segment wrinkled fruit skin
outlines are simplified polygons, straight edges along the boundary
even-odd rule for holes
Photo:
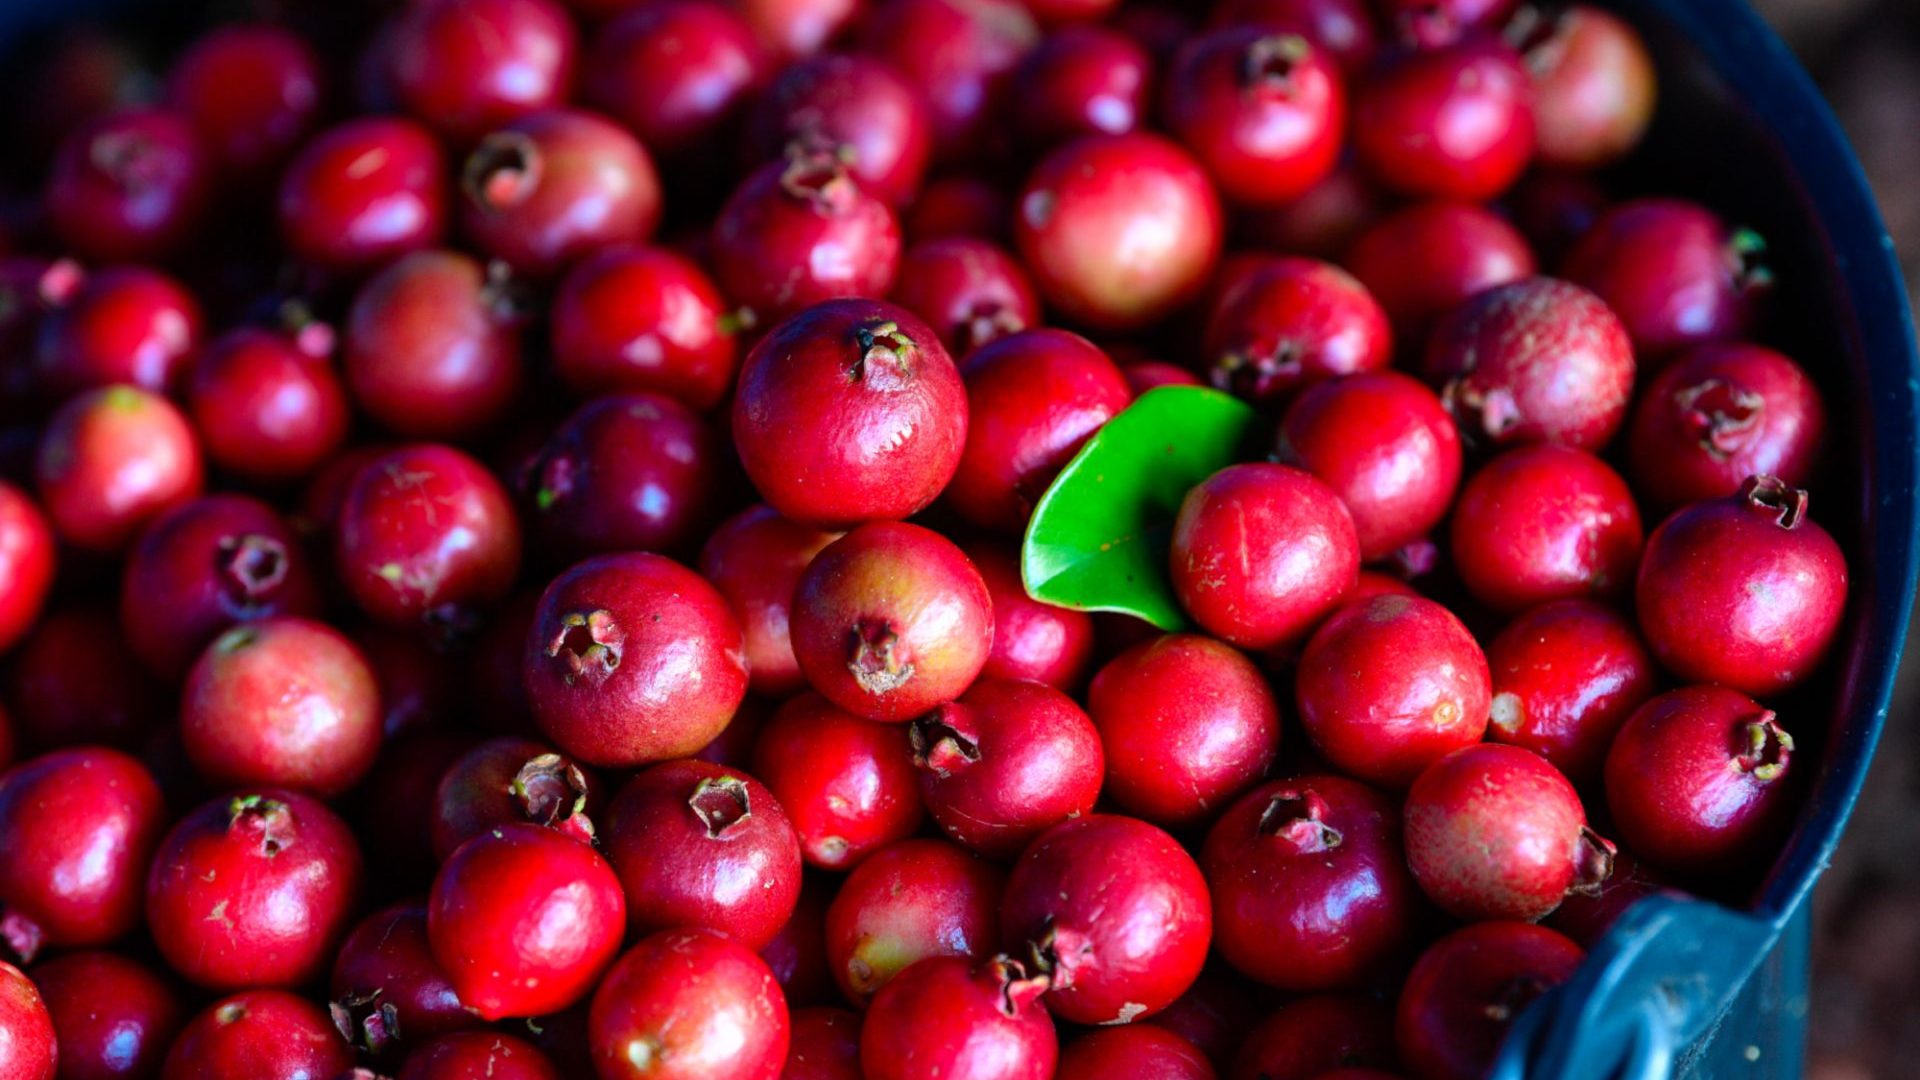
[[[1627,717],[1657,691],[1658,675],[1632,621],[1605,604],[1583,600],[1562,600],[1543,605],[1518,616],[1487,645],[1493,692],[1488,738],[1538,753],[1583,789],[1597,782],[1609,745]]]
[[[1207,885],[1194,861],[1170,835],[1147,823],[1118,815],[1094,814],[1060,823],[1036,839],[1016,862],[1001,909],[1002,931],[1009,948],[1030,957],[1030,967],[1049,978],[1046,1007],[1061,1019],[1083,1024],[1127,1023],[1162,1010],[1190,986],[1205,962],[1213,924]]]
[[[754,755],[754,768],[789,816],[808,864],[826,869],[850,869],[877,847],[913,835],[925,815],[917,775],[912,765],[907,731],[903,726],[862,719],[836,707],[817,694],[803,693],[787,701],[760,730]]]
[[[1792,487],[1806,487],[1818,463],[1827,427],[1826,409],[1819,391],[1800,366],[1782,353],[1756,345],[1732,343],[1702,346],[1679,357],[1650,381],[1631,419],[1626,441],[1629,474],[1640,497],[1657,507],[1669,508],[1734,494],[1749,475],[1773,475]]]
[[[1018,962],[1002,956],[979,965],[960,957],[935,957],[918,962],[888,984],[869,1006],[862,1032],[861,1061],[866,1080],[1046,1080],[1053,1077],[1059,1050],[1053,1023],[1039,998],[1047,986],[1046,978],[1030,976]]]
[[[1583,951],[1568,938],[1546,928],[1516,922],[1489,922],[1469,926],[1440,939],[1424,952],[1407,978],[1398,1003],[1395,1030],[1400,1060],[1416,1075],[1431,1080],[1475,1080],[1485,1074],[1511,1021],[1537,996],[1570,977],[1583,958]]]
[[[593,997],[588,1034],[598,1075],[606,1080],[703,1080],[721,1076],[743,1080],[778,1080],[790,1045],[790,1022],[786,1003],[766,964],[741,944],[706,929],[666,930],[641,940],[615,964]]]
[[[1006,876],[999,867],[942,840],[908,839],[882,848],[852,871],[837,891],[826,915],[826,946],[833,979],[848,1000],[863,1006],[881,987],[910,965],[929,956],[962,956],[979,962],[987,959],[999,941],[999,907]]]
[[[804,688],[806,684],[793,650],[789,629],[791,604],[802,573],[818,553],[841,535],[792,522],[765,504],[755,504],[721,524],[709,534],[699,556],[698,570],[725,598],[742,627],[751,688],[755,693],[778,699]]]
[[[1216,821],[1206,838],[1199,861],[1212,891],[1217,952],[1237,969],[1263,983],[1291,991],[1314,991],[1355,986],[1393,960],[1412,938],[1419,894],[1402,855],[1399,815],[1390,799],[1359,783],[1330,775],[1269,782],[1242,797]]]
[[[1194,1045],[1173,1032],[1146,1024],[1101,1029],[1081,1036],[1067,1046],[1060,1058],[1055,1080],[1216,1080],[1214,1068]]]
[[[325,1012],[303,998],[283,990],[257,989],[243,991],[209,1005],[188,1022],[168,1054],[160,1080],[258,1080],[262,1077],[339,1077],[355,1065],[352,1050],[334,1029]]]
[[[1643,533],[1639,510],[1625,481],[1600,458],[1570,447],[1536,444],[1507,450],[1487,463],[1466,482],[1453,510],[1450,532],[1454,569],[1475,599],[1500,612],[1515,613],[1547,601],[1570,598],[1614,599],[1626,594],[1641,556]]]
[[[59,1076],[80,1080],[155,1077],[173,1040],[186,1018],[186,1005],[176,988],[145,966],[113,952],[71,952],[32,967],[30,975],[39,990],[59,1038]],[[0,1077],[20,1077],[0,1054]],[[24,1026],[0,1016],[0,1028],[18,1032]]]

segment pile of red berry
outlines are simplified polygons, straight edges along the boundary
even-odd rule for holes
[[[0,193],[0,629],[0,1021],[0,1080],[640,1080],[1473,1080],[1515,1013],[1568,974],[1626,904],[1669,886],[1740,901],[1780,846],[1809,766],[1769,706],[1819,669],[1846,608],[1846,562],[1807,504],[1826,432],[1822,396],[1796,361],[1762,345],[1763,246],[1700,204],[1623,191],[1616,172],[1653,117],[1656,75],[1637,32],[1604,9],[1491,0],[807,0],[293,0],[269,23],[207,29],[156,67],[111,34],[74,34],[42,52]],[[1162,623],[1060,606],[1023,568],[1022,536],[1060,471],[1123,410],[1182,397],[1224,401],[1260,423],[1260,447],[1169,499],[1145,577],[1088,550],[1078,585],[1172,596]],[[1205,433],[1169,424],[1138,457]]]

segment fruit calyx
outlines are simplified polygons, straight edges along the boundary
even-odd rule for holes
[[[848,670],[858,686],[867,693],[883,695],[899,689],[913,677],[915,666],[901,646],[898,634],[889,622],[879,619],[861,619],[849,633]]]
[[[516,774],[510,786],[510,791],[526,820],[591,843],[595,833],[594,825],[585,813],[589,788],[585,774],[575,763],[557,753],[544,753],[529,759]]]
[[[1343,841],[1342,834],[1323,820],[1329,808],[1324,798],[1310,789],[1288,788],[1276,793],[1262,813],[1258,825],[1258,835],[1283,840],[1302,854],[1328,851],[1338,847]]]
[[[462,185],[470,197],[485,210],[496,211],[511,208],[525,201],[538,188],[544,169],[543,156],[534,141],[523,133],[512,131],[496,131],[483,138],[467,159],[462,176]]]
[[[10,908],[0,908],[0,944],[19,966],[29,965],[35,960],[45,943],[45,933],[38,923],[20,911]]]
[[[1743,293],[1752,293],[1770,288],[1774,282],[1774,275],[1766,260],[1768,246],[1763,236],[1753,229],[1743,227],[1733,231],[1726,248],[1734,280]]]
[[[1011,1019],[1018,1018],[1021,1008],[1029,1007],[1053,985],[1050,977],[1043,973],[1029,974],[1021,962],[1005,954],[1000,954],[987,961],[983,968],[983,974],[995,983],[998,993],[998,1008],[1003,1015]]]
[[[915,342],[892,320],[872,320],[855,328],[855,342],[859,353],[851,372],[853,381],[873,389],[888,391],[903,388],[914,377]]]
[[[1078,963],[1077,958],[1088,954],[1093,950],[1085,934],[1069,928],[1063,928],[1050,916],[1040,937],[1027,943],[1028,959],[1026,966],[1038,976],[1044,976],[1051,989],[1064,989],[1073,986],[1073,972]]]
[[[1794,748],[1794,741],[1790,734],[1777,723],[1776,714],[1770,710],[1766,710],[1741,725],[1739,737],[1743,745],[1733,758],[1733,767],[1761,781],[1770,782],[1782,776],[1788,768]]]
[[[153,141],[144,134],[128,131],[108,131],[98,135],[89,143],[87,156],[90,166],[127,193],[138,194],[166,184],[168,170],[161,155],[156,154]]]
[[[594,688],[605,682],[620,666],[625,633],[609,610],[597,609],[590,612],[570,612],[561,618],[561,628],[551,641],[546,651],[549,657],[558,660],[565,669],[564,680],[570,687],[581,681]]]
[[[705,827],[709,838],[722,838],[734,827],[750,819],[752,815],[749,792],[745,781],[735,775],[703,778],[698,782],[688,800],[688,806]]]
[[[1599,895],[1613,874],[1617,853],[1617,846],[1600,835],[1590,827],[1583,825],[1575,843],[1575,878],[1569,889],[1570,894],[1590,897]]]
[[[1795,530],[1805,519],[1809,501],[1808,491],[1792,487],[1777,477],[1768,475],[1755,475],[1747,478],[1742,485],[1739,496],[1746,505],[1771,517],[1782,529]]]
[[[797,200],[805,202],[816,212],[828,216],[837,216],[849,210],[858,196],[858,189],[838,151],[801,150],[790,154],[779,177],[779,186],[784,193]]]
[[[216,543],[215,562],[216,572],[226,598],[240,610],[250,610],[284,582],[289,569],[286,546],[272,537],[250,533],[239,536],[225,535]]]
[[[336,1028],[349,1043],[368,1054],[379,1057],[398,1044],[401,1038],[397,1008],[390,1002],[381,1000],[384,992],[378,988],[370,990],[352,990],[329,1003],[329,1013]]]
[[[1680,410],[1682,419],[1695,436],[1703,450],[1716,461],[1724,461],[1744,447],[1759,424],[1764,412],[1765,399],[1761,394],[1735,386],[1715,377],[1676,392],[1674,399]]]
[[[1475,434],[1483,434],[1487,439],[1497,440],[1513,429],[1522,419],[1519,407],[1511,392],[1502,386],[1489,391],[1483,390],[1466,375],[1449,381],[1442,389],[1441,398],[1443,407],[1461,423],[1461,434],[1471,440]]]
[[[290,809],[284,802],[259,794],[235,796],[229,803],[229,833],[246,831],[258,835],[261,854],[270,858],[284,850],[294,841],[294,825]]]
[[[1295,88],[1295,73],[1299,65],[1311,56],[1312,50],[1305,38],[1296,34],[1271,34],[1257,39],[1248,46],[1242,58],[1241,80],[1243,88],[1251,92],[1290,97]]]
[[[947,703],[913,722],[908,730],[913,762],[918,767],[930,769],[943,778],[981,760],[981,754],[976,740],[961,730],[963,726],[971,729],[969,710],[956,703]]]

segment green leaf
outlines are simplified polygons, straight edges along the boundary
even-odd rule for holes
[[[1045,603],[1081,610],[1132,613],[1164,630],[1180,630],[1187,622],[1168,581],[1167,562],[1171,528],[1182,500],[1190,489],[1229,464],[1257,457],[1258,415],[1250,406],[1227,394],[1196,386],[1169,386],[1150,390],[1091,437],[1039,500],[1029,524],[1022,549],[1022,575],[1029,595]]]

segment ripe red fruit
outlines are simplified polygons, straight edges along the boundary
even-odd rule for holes
[[[1002,955],[979,965],[962,957],[934,957],[917,962],[883,987],[868,1010],[861,1037],[861,1061],[865,1080],[1046,1080],[1054,1076],[1059,1046],[1052,1021],[1039,999],[1049,984],[1045,976],[1030,976],[1019,962]]]
[[[908,839],[883,847],[853,869],[838,889],[825,917],[825,945],[832,978],[849,1001],[863,1007],[882,986],[915,962],[932,956],[956,956],[985,961],[1000,940],[998,913],[1006,877],[998,867],[941,840]]]
[[[81,605],[50,610],[11,656],[5,701],[22,746],[40,749],[96,743],[131,750],[144,749],[168,693],[151,678],[126,644],[117,618],[107,610]],[[112,680],[98,677],[103,670],[116,673]]]
[[[428,931],[432,952],[463,1003],[485,1020],[552,1014],[586,997],[619,949],[626,913],[620,882],[611,867],[589,845],[542,826],[520,823],[501,825],[459,847],[439,869],[428,904]]]
[[[186,380],[187,407],[213,465],[245,479],[268,484],[306,477],[337,452],[347,436],[350,417],[348,399],[340,377],[330,362],[330,341],[324,350],[309,351],[310,336],[290,336],[252,328],[239,328],[217,338],[195,358]]]
[[[1388,312],[1400,341],[1424,343],[1433,322],[1485,289],[1531,277],[1536,271],[1536,259],[1524,236],[1513,225],[1487,209],[1470,203],[1441,201],[1414,204],[1379,219],[1356,239],[1343,262]]]
[[[1281,422],[1276,441],[1276,460],[1307,470],[1332,489],[1352,516],[1362,561],[1381,560],[1424,536],[1443,520],[1460,480],[1462,455],[1459,433],[1439,398],[1415,380],[1398,372],[1378,371],[1341,376],[1310,386],[1293,399]]]
[[[1287,646],[1304,638],[1356,583],[1360,558],[1353,519],[1334,492],[1308,473],[1283,465],[1255,463],[1228,466],[1188,492],[1174,524],[1170,556],[1172,586],[1184,609],[1208,632],[1245,649],[1264,650]]]
[[[925,814],[904,727],[862,719],[840,709],[815,693],[804,692],[786,702],[761,729],[754,754],[754,768],[790,818],[808,863],[827,869],[850,869],[876,848],[914,834]]]
[[[526,641],[523,676],[532,712],[542,730],[565,752],[591,765],[629,767],[697,752],[725,728],[746,694],[747,670],[741,629],[721,595],[692,571],[659,555],[632,553],[586,559],[556,578],[544,592]]]
[[[1443,399],[1469,441],[1493,447],[1547,441],[1596,452],[1607,445],[1623,423],[1633,393],[1635,370],[1633,347],[1625,327],[1601,299],[1578,285],[1541,276],[1485,290],[1440,321],[1427,342],[1424,376],[1442,387]]]
[[[525,821],[548,827],[584,842],[593,843],[605,800],[605,787],[601,779],[543,743],[514,735],[487,740],[458,758],[441,775],[433,802],[432,844],[435,857],[443,860],[459,845],[500,825]]]
[[[1377,181],[1412,196],[1482,200],[1501,194],[1518,178],[1533,156],[1535,139],[1531,81],[1518,53],[1496,37],[1473,35],[1437,49],[1399,51],[1376,66],[1356,89],[1353,128],[1357,156]]]
[[[1638,862],[1627,852],[1616,852],[1613,873],[1594,891],[1588,894],[1572,893],[1542,924],[1569,936],[1584,948],[1592,948],[1627,909],[1642,898],[1663,891],[1663,883],[1655,872]]]
[[[169,680],[177,680],[211,640],[231,626],[279,615],[318,615],[322,599],[305,551],[284,521],[265,503],[242,495],[222,494],[199,497],[165,512],[152,523],[129,552],[121,582],[120,619],[130,645],[150,670]]]
[[[1598,780],[1608,746],[1629,715],[1656,692],[1657,674],[1631,619],[1600,603],[1577,599],[1557,601],[1530,610],[1509,623],[1486,648],[1493,689],[1488,738],[1534,751],[1583,788]]]
[[[810,685],[833,703],[857,715],[877,720],[906,721],[960,695],[980,674],[992,647],[993,611],[985,582],[958,546],[932,530],[899,522],[876,522],[860,526],[822,550],[802,573],[794,595],[790,623],[793,651]]]
[[[1626,593],[1641,555],[1643,531],[1639,513],[1627,484],[1602,460],[1582,450],[1547,443],[1513,448],[1492,459],[1468,480],[1456,502],[1450,527],[1452,556],[1457,574],[1477,600],[1501,612],[1514,613],[1550,600],[1585,597],[1612,598]]]
[[[1212,923],[1207,884],[1191,857],[1164,831],[1133,818],[1094,813],[1055,825],[1032,842],[1015,864],[1001,908],[1002,935],[1010,947],[1032,958],[1034,972],[1049,979],[1045,1005],[1059,1018],[1082,1024],[1128,1023],[1164,1009],[1193,983],[1206,959]]]
[[[700,572],[725,598],[743,629],[750,686],[756,693],[778,698],[788,695],[806,686],[792,648],[789,632],[789,611],[795,587],[816,554],[840,535],[793,523],[766,505],[754,505],[719,526],[708,536],[698,563]]]
[[[69,953],[35,966],[31,972],[58,1037],[58,1076],[75,1080],[136,1080],[157,1075],[168,1049],[186,1018],[185,1002],[175,988],[142,964],[108,951]],[[0,1053],[0,1075],[13,1080],[24,1075]],[[0,1017],[0,1025],[18,1038],[23,1028],[16,1020]]]
[[[1829,534],[1807,516],[1808,494],[1770,476],[1749,477],[1736,495],[1690,506],[1669,517],[1649,538],[1636,586],[1636,606],[1643,636],[1660,665],[1684,681],[1716,683],[1760,697],[1773,696],[1803,681],[1819,665],[1837,633],[1848,595],[1846,559]]]
[[[531,497],[530,528],[545,551],[562,562],[606,552],[651,550],[684,553],[705,533],[721,488],[722,449],[709,426],[693,411],[671,398],[647,391],[603,396],[587,403],[560,424],[527,471],[523,483]]]
[[[0,844],[9,855],[0,865],[0,941],[12,956],[30,964],[43,947],[61,948],[105,945],[125,936],[139,924],[143,875],[166,819],[160,791],[146,767],[119,751],[90,747],[57,751],[24,761],[0,775]]]
[[[233,25],[216,28],[199,37],[175,62],[167,80],[167,101],[191,123],[201,144],[219,166],[235,178],[256,179],[281,165],[317,120],[322,104],[322,63],[302,37],[283,28],[263,25]]]
[[[207,212],[213,169],[187,118],[171,109],[139,108],[116,111],[73,130],[62,141],[49,170],[42,199],[48,221],[64,249],[98,262],[127,262],[160,259],[174,254],[195,236]]]
[[[1002,338],[974,352],[962,365],[968,400],[967,444],[945,495],[955,510],[972,524],[1004,532],[1020,532],[1047,486],[1090,436],[1133,401],[1131,390],[1109,357],[1085,338],[1064,330],[1042,327]]]
[[[418,438],[463,438],[479,433],[503,417],[515,402],[523,380],[519,328],[524,319],[508,289],[474,258],[449,250],[417,251],[394,262],[361,287],[346,318],[342,356],[346,379],[358,407],[379,424],[401,435]]]
[[[347,488],[335,533],[335,559],[342,581],[357,604],[377,621],[398,627],[423,621],[457,631],[477,612],[505,597],[518,574],[521,541],[511,501],[498,481],[472,458],[448,446],[421,444],[393,450],[359,469]]]
[[[1338,1069],[1374,1066],[1383,1068],[1394,1063],[1393,1017],[1389,1007],[1364,995],[1328,994],[1291,999],[1245,1035],[1227,1074],[1230,1080],[1314,1080]]]
[[[54,413],[39,441],[34,468],[37,491],[60,539],[76,547],[106,555],[120,551],[156,516],[199,493],[204,480],[202,460],[191,426],[175,406],[156,394],[125,384],[96,389],[74,398]]]
[[[1773,853],[1796,805],[1790,775],[1795,741],[1777,722],[1776,714],[1736,690],[1712,686],[1694,686],[1667,692],[1646,703],[1623,725],[1608,754],[1605,771],[1607,803],[1621,840],[1635,853],[1664,869],[1698,879],[1729,873],[1748,873]]]
[[[787,58],[803,58],[818,52],[839,35],[863,10],[866,0],[734,0],[737,6],[765,45]],[[575,5],[621,3],[628,0],[574,0]]]
[[[570,92],[578,44],[574,23],[553,0],[431,0],[406,8],[397,16],[383,57],[390,66],[387,77],[401,107],[457,144],[468,143],[493,129],[533,111],[562,104]]]
[[[609,21],[597,30],[583,64],[582,92],[584,99],[630,129],[650,151],[669,159],[708,159],[719,156],[735,122],[771,73],[771,65],[751,27],[733,8],[708,0],[673,0],[644,4]]]
[[[562,1075],[556,1066],[534,1046],[510,1035],[477,1031],[444,1035],[410,1053],[396,1080],[561,1080]]]
[[[1151,114],[1149,95],[1155,61],[1145,47],[1120,30],[1099,24],[1063,27],[1048,34],[1026,55],[1013,75],[1008,96],[1019,105],[1008,118],[1027,147],[1044,150],[1084,135],[1122,135],[1138,129]]]
[[[10,652],[39,619],[55,575],[55,540],[51,524],[31,497],[13,484],[0,482],[0,652]]]
[[[892,289],[899,270],[902,240],[898,222],[884,200],[860,186],[845,162],[832,151],[798,148],[750,173],[733,192],[712,224],[710,261],[724,293],[761,323],[771,324],[822,302],[841,298],[886,296]]]
[[[1204,170],[1180,145],[1155,134],[1088,136],[1053,151],[1031,172],[1018,198],[1014,233],[1017,246],[1042,295],[1067,318],[1101,330],[1125,330],[1149,325],[1200,294],[1220,257],[1223,241],[1222,209]]]
[[[921,241],[907,250],[892,300],[929,322],[951,354],[965,359],[978,348],[1036,326],[1041,321],[1039,302],[1025,270],[1009,253],[993,242],[976,237],[954,236]]]
[[[874,57],[828,54],[786,67],[763,93],[753,109],[746,135],[747,158],[756,163],[776,158],[791,148],[851,155],[849,167],[854,178],[877,197],[892,206],[905,205],[919,191],[931,150],[931,118],[916,90],[892,65]]]
[[[1389,799],[1358,783],[1337,777],[1318,776],[1270,782],[1242,797],[1217,820],[1207,835],[1200,861],[1212,891],[1216,950],[1232,966],[1263,983],[1293,991],[1322,990],[1356,985],[1391,961],[1410,939],[1419,896],[1402,857],[1399,815]]]
[[[1209,25],[1216,27],[1238,24],[1260,24],[1303,35],[1314,45],[1335,55],[1348,72],[1360,71],[1377,47],[1374,20],[1365,0],[1223,0],[1213,5]]]
[[[437,1036],[480,1026],[482,1021],[465,1007],[430,950],[427,907],[423,902],[407,902],[383,909],[361,920],[343,942],[335,959],[330,982],[334,1022],[355,1046],[378,1057],[387,1054],[399,1039],[412,1046]]]
[[[1039,39],[1040,31],[1028,9],[1016,0],[903,0],[876,5],[859,21],[859,50],[889,60],[923,97],[930,111],[936,156],[943,161],[964,161],[996,148],[997,127],[1006,84],[1014,68]]]
[[[791,1039],[784,1069],[779,1075],[782,1080],[862,1080],[859,1064],[860,1017],[847,1009],[832,1007],[812,1007],[794,1011],[791,1016]]]
[[[1195,152],[1228,201],[1250,206],[1282,205],[1304,194],[1334,170],[1346,131],[1347,98],[1336,58],[1312,45],[1306,37],[1259,24],[1226,27],[1188,40],[1173,59],[1164,94],[1162,110],[1170,130]]]
[[[1150,1025],[1142,1024],[1107,1028],[1084,1034],[1068,1045],[1060,1057],[1056,1080],[1217,1080],[1214,1068],[1194,1045],[1173,1032]]]
[[[1653,59],[1636,30],[1620,17],[1591,4],[1571,4],[1561,11],[1539,17],[1543,24],[1532,28],[1525,46],[1525,59],[1533,82],[1534,113],[1537,121],[1537,155],[1542,164],[1589,170],[1610,164],[1630,153],[1640,142],[1653,116],[1657,95],[1657,75]]]
[[[56,1080],[59,1048],[53,1023],[40,991],[21,971],[10,964],[0,962],[0,1029],[8,1036],[0,1042],[0,1075],[10,1080]]]
[[[621,391],[652,391],[667,394],[696,410],[711,410],[731,388],[737,363],[737,340],[724,323],[726,303],[704,270],[691,259],[661,248],[622,246],[605,249],[583,258],[560,282],[552,302],[550,327],[553,368],[567,387],[582,397]]]
[[[323,1009],[289,992],[272,989],[251,989],[232,995],[205,1008],[185,1025],[167,1057],[160,1080],[259,1080],[263,1077],[340,1077],[354,1066],[353,1051],[334,1029]]]
[[[355,273],[379,266],[406,252],[434,246],[446,230],[446,166],[439,144],[424,126],[403,118],[370,116],[348,121],[321,133],[306,144],[282,176],[278,199],[278,220],[283,241],[295,257],[328,270]]]
[[[767,966],[745,946],[707,929],[664,930],[640,941],[615,964],[593,997],[588,1035],[596,1069],[602,1080],[707,1080],[716,1076],[737,1080],[779,1080],[790,1040],[788,1008]]]
[[[116,266],[86,274],[69,293],[53,301],[40,325],[37,343],[32,350],[33,363],[42,391],[58,399],[114,384],[129,384],[157,393],[167,393],[178,385],[202,334],[203,316],[199,303],[183,284],[162,272],[138,266]],[[56,266],[41,283],[42,298],[58,271]]]
[[[1611,874],[1614,846],[1587,827],[1585,812],[1571,782],[1531,750],[1497,744],[1479,744],[1453,753],[1424,769],[1409,792],[1404,809],[1406,850],[1410,869],[1423,891],[1442,909],[1462,920],[1506,919],[1532,922],[1551,912],[1570,891],[1593,892]]]
[[[1109,661],[1094,677],[1086,699],[1088,711],[1101,736],[1106,760],[1106,791],[1119,806],[1157,824],[1170,827],[1201,822],[1263,776],[1276,755],[1282,735],[1274,694],[1257,667],[1239,651],[1202,635],[1169,634],[1130,648]]]
[[[1295,688],[1302,727],[1322,755],[1344,773],[1387,788],[1405,789],[1428,764],[1452,751],[1479,741],[1487,725],[1491,694],[1488,664],[1472,634],[1452,613],[1437,603],[1416,597],[1380,596],[1344,607],[1319,627],[1301,657]]]
[[[935,821],[949,836],[972,850],[996,859],[1011,856],[1044,830],[1061,821],[1090,812],[1097,798],[1105,766],[1098,731],[1071,698],[1043,684],[988,679],[975,683],[965,694],[914,721],[910,731],[915,765],[921,769],[922,794]]]
[[[179,821],[160,844],[146,883],[146,914],[157,947],[173,969],[197,985],[215,989],[254,986],[298,986],[315,980],[324,973],[356,903],[362,879],[361,854],[347,825],[316,799],[292,792],[252,789],[206,802]]]
[[[1519,5],[1515,0],[1376,0],[1376,7],[1386,28],[1404,43],[1430,49],[1452,44],[1473,31],[1498,31]]]
[[[1670,507],[1732,495],[1749,475],[1773,475],[1791,487],[1806,486],[1819,459],[1828,421],[1820,392],[1799,365],[1781,353],[1756,345],[1732,343],[1702,346],[1679,357],[1651,380],[1633,413],[1626,442],[1628,467],[1637,494],[1655,506]]]
[[[663,213],[660,181],[648,153],[630,133],[598,114],[573,109],[555,108],[534,112],[489,133],[466,158],[461,174],[460,222],[463,233],[483,253],[532,278],[549,278],[573,261],[609,245],[644,242],[653,235]]]
[[[702,761],[681,759],[654,766],[640,773],[618,793],[607,812],[601,841],[624,886],[631,925],[641,933],[683,925],[712,928],[756,951],[772,940],[792,914],[800,891],[802,866],[801,847],[784,808],[765,786],[744,772]]]
[[[1244,273],[1221,290],[1208,319],[1202,349],[1212,383],[1257,404],[1278,406],[1300,388],[1333,377],[1386,368],[1392,360],[1392,334],[1385,311],[1358,281],[1335,266],[1310,259],[1285,256],[1255,256]]]
[[[1759,235],[1747,229],[1731,229],[1709,209],[1680,199],[1644,198],[1616,206],[1593,225],[1569,255],[1562,269],[1566,277],[1596,292],[1625,323],[1643,364],[1655,371],[1666,358],[1692,345],[1739,338],[1753,326],[1758,299],[1770,288],[1774,277],[1764,264],[1765,244]]]
[[[1536,997],[1570,977],[1585,955],[1578,945],[1552,930],[1519,922],[1490,922],[1468,926],[1440,939],[1427,949],[1408,976],[1398,1001],[1395,1030],[1400,1060],[1416,1075],[1434,1080],[1476,1080],[1486,1073],[1512,1020]]]
[[[901,307],[874,300],[837,300],[818,304],[779,325],[752,349],[742,367],[732,415],[733,439],[745,470],[766,501],[785,516],[801,522],[831,526],[910,516],[929,505],[954,475],[966,441],[968,422],[966,394],[957,370],[932,329]]]
[[[993,614],[992,650],[980,675],[987,678],[1034,680],[1071,693],[1080,686],[1093,650],[1093,623],[1089,614],[1033,600],[1025,591],[1017,554],[994,544],[974,543],[964,549],[987,585]]]

